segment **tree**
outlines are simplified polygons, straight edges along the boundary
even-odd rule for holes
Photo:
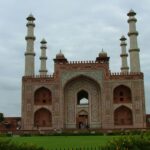
[[[3,120],[4,122],[4,117],[3,113],[0,113],[0,124]]]

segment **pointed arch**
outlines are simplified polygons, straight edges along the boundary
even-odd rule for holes
[[[113,97],[114,103],[130,103],[132,101],[132,97],[130,88],[124,85],[120,85],[116,87],[113,92]]]
[[[101,89],[101,86],[96,79],[93,78],[86,75],[81,74],[79,75],[78,75],[69,79],[63,86],[64,88],[65,89],[68,85],[69,84],[75,81],[76,80],[77,81],[78,80],[82,80],[91,81],[97,86],[98,86],[99,89]]]
[[[84,90],[80,90],[77,94],[77,104],[80,105],[85,105],[86,103],[86,106],[89,102],[88,97],[89,97],[88,92]]]
[[[131,109],[127,108],[129,107],[123,106],[121,106],[117,108],[114,112],[114,124],[117,125],[132,125],[133,123],[133,118]]]
[[[34,126],[37,127],[48,127],[52,126],[52,115],[50,111],[44,108],[42,108],[38,110],[34,113]]]
[[[101,95],[100,84],[96,81],[91,78],[84,75],[80,75],[73,78],[66,83],[64,89],[64,107],[66,108],[64,112],[64,116],[65,126],[67,128],[75,128],[81,126],[78,124],[83,124],[84,116],[86,120],[86,124],[88,122],[90,126],[91,127],[95,127],[96,122],[98,125],[100,120],[101,101]],[[82,106],[79,106],[76,104],[79,104],[82,98],[88,98],[89,104],[82,107],[86,108],[86,109],[90,115],[82,116],[78,116],[78,112]]]
[[[37,89],[34,94],[34,104],[37,105],[48,105],[52,104],[52,96],[51,92],[48,88],[42,87],[38,89]]]
[[[88,112],[86,110],[82,110],[78,112],[78,115],[88,115]]]

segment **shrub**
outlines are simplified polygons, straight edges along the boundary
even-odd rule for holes
[[[13,135],[10,133],[2,133],[4,134],[0,134],[0,137],[11,137]]]
[[[0,124],[3,120],[4,122],[4,117],[3,113],[0,113]]]
[[[24,144],[26,143],[22,144],[18,144],[14,143],[9,140],[2,140],[1,138],[0,143],[0,150],[44,150],[44,148],[35,146],[36,145],[30,144]]]
[[[102,150],[150,150],[150,136],[142,135],[140,136],[123,136],[119,138],[115,139],[111,141],[105,146],[102,147]]]

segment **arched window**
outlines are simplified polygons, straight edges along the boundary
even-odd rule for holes
[[[127,87],[123,85],[121,85],[117,87],[114,89],[113,95],[114,99],[114,103],[127,103],[131,102],[131,92],[130,88]]]
[[[50,90],[44,87],[42,87],[37,90],[36,91],[34,97],[34,104],[37,105],[47,105],[52,103],[52,95]]]
[[[82,90],[78,92],[77,95],[77,104],[80,105],[87,105],[89,102],[88,97],[88,93],[86,91]]]
[[[44,108],[40,108],[42,109],[37,110],[34,115],[34,126],[38,128],[39,127],[48,127],[52,126],[52,117],[51,112]]]
[[[132,125],[133,123],[132,111],[128,108],[124,106],[122,106],[118,108],[114,111],[114,124],[117,125]]]

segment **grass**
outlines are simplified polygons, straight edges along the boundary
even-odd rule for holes
[[[4,137],[2,138],[11,139],[13,142],[18,143],[30,143],[34,144],[38,146],[42,146],[43,147],[47,149],[45,150],[55,149],[71,148],[88,147],[96,147],[101,146],[105,144],[107,144],[107,142],[115,138],[120,137],[118,136],[32,136],[30,137],[11,137],[7,138],[9,137]]]

